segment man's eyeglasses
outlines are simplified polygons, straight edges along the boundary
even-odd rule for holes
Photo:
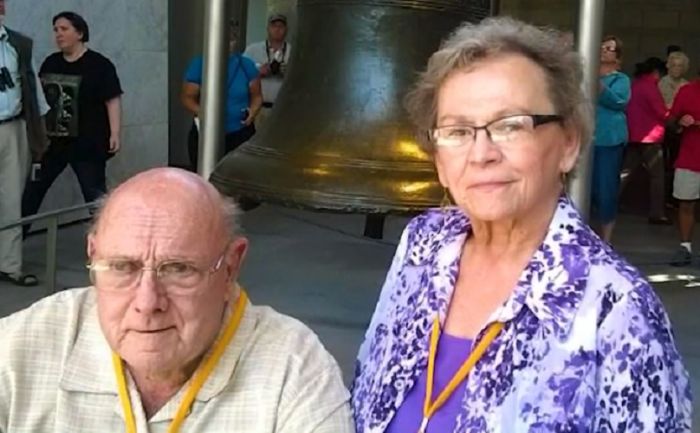
[[[192,263],[180,261],[166,261],[159,264],[155,267],[146,267],[141,262],[125,259],[111,259],[97,260],[87,265],[93,285],[102,291],[129,291],[136,287],[144,272],[153,271],[159,284],[166,289],[187,290],[197,287],[212,274],[220,270],[224,260],[226,251],[218,259],[212,268],[203,269]]]
[[[484,130],[489,138],[494,143],[507,143],[524,141],[532,137],[537,127],[550,123],[563,122],[564,118],[559,115],[515,115],[497,119],[483,126],[459,125],[453,125],[437,127],[429,131],[431,141],[437,146],[445,148],[464,146],[474,144],[478,130]]]

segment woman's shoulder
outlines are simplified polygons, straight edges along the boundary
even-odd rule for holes
[[[252,59],[252,58],[245,54],[239,54],[241,60],[244,66],[249,67],[257,67],[256,64],[255,60]]]
[[[88,61],[89,61],[93,64],[103,68],[108,67],[115,68],[114,63],[106,56],[99,52],[95,51],[89,48],[84,55]]]
[[[632,80],[629,75],[621,71],[616,71],[609,75],[612,77],[611,80],[618,81],[624,83],[630,84]]]
[[[408,255],[413,257],[414,261],[419,262],[429,258],[430,252],[434,250],[438,245],[446,243],[455,238],[464,235],[469,228],[469,220],[465,213],[460,209],[456,207],[449,207],[444,209],[438,208],[431,208],[416,216],[409,221],[404,230],[401,241]]]
[[[416,216],[410,220],[405,229],[405,231],[411,234],[422,237],[427,237],[450,230],[463,231],[468,224],[468,219],[465,213],[460,209],[456,207],[449,207],[445,208],[431,208]]]
[[[59,50],[48,55],[43,61],[41,67],[41,69],[52,67],[57,64],[63,61],[63,54]]]

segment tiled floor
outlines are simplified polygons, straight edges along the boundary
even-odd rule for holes
[[[263,206],[245,216],[244,225],[251,242],[251,248],[241,280],[255,303],[269,305],[306,322],[319,334],[326,345],[339,361],[346,377],[350,377],[354,357],[373,309],[380,286],[392,255],[395,243],[406,220],[399,218],[388,219],[385,242],[376,242],[361,238],[364,220],[362,216],[318,214]],[[644,271],[655,284],[674,322],[678,341],[693,379],[695,394],[700,396],[700,267],[681,272],[664,264],[675,244],[675,230],[670,227],[649,227],[641,217],[624,217],[619,225],[615,247]],[[58,282],[60,287],[86,286],[84,230],[80,225],[61,229],[59,237],[59,267]],[[44,288],[22,289],[0,284],[0,316],[9,314],[30,304],[46,294]],[[28,269],[41,275],[45,261],[43,236],[36,236],[25,243]],[[696,430],[700,433],[700,405],[696,404],[695,417]]]

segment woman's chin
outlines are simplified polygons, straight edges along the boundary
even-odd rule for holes
[[[517,213],[512,203],[485,203],[480,206],[473,206],[471,211],[466,211],[472,221],[477,221],[487,223],[495,223],[512,219],[517,217]]]

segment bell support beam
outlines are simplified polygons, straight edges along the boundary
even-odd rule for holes
[[[596,103],[599,91],[600,46],[603,35],[604,12],[605,0],[581,0],[580,5],[578,29],[577,48],[584,60],[584,86],[592,104]],[[590,211],[590,188],[592,177],[593,143],[584,143],[585,146],[579,157],[576,175],[571,178],[569,185],[569,194],[582,215],[588,220]]]
[[[230,28],[229,21],[228,0],[207,0],[205,10],[204,67],[200,108],[199,161],[197,169],[200,175],[208,179],[213,172],[220,156],[219,153],[225,138],[225,101],[226,93],[219,90],[225,88],[229,53],[229,34]]]

